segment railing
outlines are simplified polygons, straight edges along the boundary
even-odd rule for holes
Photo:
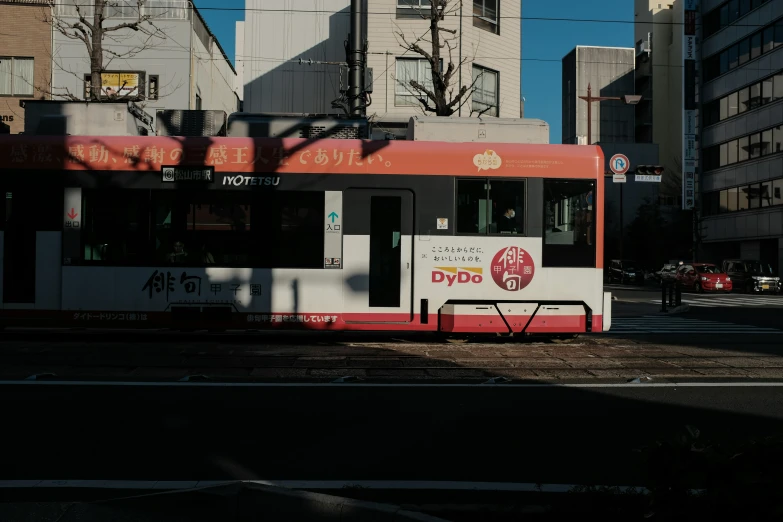
[[[682,305],[681,285],[676,281],[661,281],[661,296],[662,302],[661,312],[667,312],[667,305],[670,307],[677,307]]]

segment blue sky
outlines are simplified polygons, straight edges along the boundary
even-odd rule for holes
[[[526,99],[525,116],[531,118],[538,118],[550,123],[550,143],[561,143],[561,58],[577,45],[585,45],[619,47],[634,47],[633,31],[634,1],[627,0],[523,0],[523,18],[522,69],[523,95]],[[238,10],[218,10],[202,9],[202,14],[230,58],[234,60],[235,34],[235,21],[244,19],[244,0],[194,0],[198,8],[226,8]],[[536,20],[535,18],[562,18],[585,20],[623,20],[629,23],[572,22]]]

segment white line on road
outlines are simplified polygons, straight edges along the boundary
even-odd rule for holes
[[[411,388],[445,388],[484,388],[489,387],[510,388],[632,388],[723,387],[783,387],[783,382],[768,381],[764,382],[755,381],[751,382],[677,382],[655,383],[523,383],[493,384],[459,383],[355,383],[308,382],[303,383],[285,382],[187,382],[149,381],[145,382],[123,381],[53,381],[0,380],[0,386],[16,386],[20,385],[37,386],[98,386],[127,387],[201,387],[248,388],[327,387],[335,388],[340,387]]]

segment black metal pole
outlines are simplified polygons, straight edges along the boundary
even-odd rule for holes
[[[661,312],[667,312],[667,285],[665,281],[662,281],[661,284],[662,295],[661,298]]]
[[[592,145],[591,128],[591,109],[592,99],[591,90],[591,86],[592,85],[588,84],[587,93],[587,145]]]
[[[351,29],[349,40],[349,51],[348,55],[349,75],[349,87],[348,91],[350,106],[350,115],[354,117],[362,116],[363,111],[362,86],[363,64],[361,24],[361,10],[362,0],[351,0],[351,13],[350,17]]]
[[[624,232],[623,209],[623,189],[624,183],[620,183],[620,229],[619,248],[620,258],[623,259],[623,251]]]

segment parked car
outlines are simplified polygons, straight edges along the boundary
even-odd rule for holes
[[[677,264],[664,264],[662,268],[654,273],[655,279],[659,282],[665,282],[674,281],[676,277],[677,271]]]
[[[696,292],[711,291],[716,291],[730,292],[732,289],[732,280],[721,268],[713,264],[705,263],[690,263],[681,265],[677,271],[676,280],[686,289],[692,290]]]
[[[615,282],[640,284],[644,284],[644,272],[638,262],[630,260],[612,260],[610,263],[608,272],[609,282]]]
[[[734,288],[749,293],[762,293],[766,292],[781,293],[781,283],[780,278],[770,264],[761,262],[756,260],[745,260],[733,259],[731,260],[724,260],[722,264],[723,271],[731,277],[734,284]]]

